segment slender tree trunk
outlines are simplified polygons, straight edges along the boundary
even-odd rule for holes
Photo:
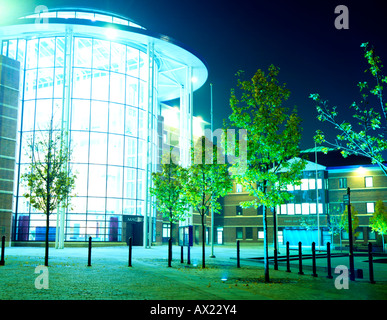
[[[268,238],[267,221],[266,208],[264,205],[263,210],[263,219],[264,239],[264,266],[265,282],[270,282],[269,273],[268,254]]]
[[[201,214],[202,222],[202,268],[205,268],[205,234],[204,217],[204,210],[202,210],[202,216]]]

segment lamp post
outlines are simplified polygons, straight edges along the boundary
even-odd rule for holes
[[[355,279],[354,263],[353,248],[352,228],[351,208],[350,195],[350,189],[348,186],[347,190],[347,194],[344,197],[344,204],[348,205],[348,223],[349,243],[349,253],[350,273],[350,280],[354,281]]]
[[[210,258],[215,258],[214,251],[214,212],[211,204],[211,253]],[[212,87],[212,83],[210,83],[211,101],[210,117],[211,119],[211,143],[213,143],[213,100]]]

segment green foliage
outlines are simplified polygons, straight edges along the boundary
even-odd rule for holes
[[[76,175],[69,171],[68,166],[68,162],[71,155],[71,151],[67,147],[62,136],[59,131],[52,130],[52,125],[48,131],[40,131],[40,137],[37,133],[35,136],[35,141],[28,142],[29,146],[29,157],[31,161],[27,172],[21,176],[23,183],[27,186],[28,190],[24,195],[29,201],[32,207],[49,215],[56,209],[59,204],[65,208],[70,207],[70,196],[75,184]]]
[[[153,187],[150,188],[150,194],[156,197],[156,201],[155,203],[157,210],[161,212],[163,216],[168,218],[171,223],[181,221],[186,219],[186,214],[188,210],[187,205],[187,199],[184,193],[184,188],[187,178],[187,170],[176,163],[176,160],[171,151],[163,156],[161,167],[161,171],[152,173]]]
[[[295,158],[299,156],[299,144],[301,137],[301,120],[297,115],[296,107],[291,111],[282,105],[289,99],[290,92],[285,85],[280,85],[278,79],[279,69],[271,64],[266,75],[263,70],[258,70],[251,80],[238,80],[237,85],[239,89],[238,94],[234,88],[231,92],[230,105],[233,113],[229,116],[230,125],[247,130],[247,168],[241,175],[238,170],[238,163],[232,166],[231,171],[236,182],[242,184],[251,195],[257,198],[253,200],[241,202],[242,207],[254,206],[256,208],[261,205],[272,208],[289,200],[290,195],[286,190],[287,184],[299,184],[299,176],[305,166],[305,160]],[[242,71],[236,75],[241,76]]]
[[[387,233],[387,209],[385,205],[382,200],[378,200],[375,206],[375,210],[372,217],[370,219],[370,227],[371,227],[373,231],[377,232],[383,236],[383,235]]]
[[[359,232],[355,232],[355,231],[359,226],[359,221],[358,212],[352,204],[351,205],[351,221],[353,237],[357,237],[359,234]],[[348,215],[348,205],[346,205],[346,207],[344,211],[341,216],[340,224],[343,229],[346,230],[347,234],[349,232]]]
[[[232,188],[232,181],[226,164],[218,163],[216,155],[217,151],[217,147],[213,145],[213,150],[206,148],[206,139],[203,135],[198,141],[196,145],[191,152],[192,163],[188,169],[188,178],[185,187],[186,195],[190,204],[203,216],[209,212],[211,207],[216,214],[220,212],[221,207],[218,201],[219,197],[225,196]],[[206,157],[211,152],[213,152],[212,163],[206,163]],[[195,148],[203,150],[200,152],[195,152]],[[199,153],[200,158],[197,157]]]
[[[343,157],[347,157],[349,154],[362,155],[371,159],[372,163],[377,164],[387,176],[387,167],[383,156],[383,152],[387,151],[387,129],[386,125],[387,113],[387,103],[384,102],[383,93],[384,86],[387,82],[387,77],[382,75],[382,66],[380,57],[375,54],[375,50],[370,47],[368,43],[364,43],[360,46],[364,49],[364,57],[368,64],[368,68],[364,71],[370,73],[374,81],[374,86],[370,85],[367,81],[357,83],[362,101],[353,103],[348,107],[353,110],[352,120],[347,120],[341,121],[336,106],[330,107],[327,102],[322,99],[319,94],[315,93],[309,96],[312,100],[316,102],[317,119],[322,122],[329,122],[338,132],[334,141],[328,141],[321,130],[317,130],[314,139],[318,144],[326,143],[327,144],[341,150]],[[371,102],[372,95],[376,98],[375,101]]]

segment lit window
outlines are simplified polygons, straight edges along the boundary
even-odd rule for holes
[[[301,190],[308,190],[308,179],[302,179]]]
[[[340,178],[338,179],[339,183],[339,188],[347,188],[347,178]]]
[[[316,214],[316,204],[314,203],[310,203],[310,214]]]
[[[236,239],[243,239],[243,228],[241,227],[237,227],[236,230]]]
[[[258,228],[258,239],[264,239],[264,231],[263,230],[259,230]]]
[[[366,204],[367,212],[368,213],[374,213],[374,209],[375,203],[371,202],[370,202]]]
[[[373,187],[373,177],[371,176],[367,176],[369,177],[365,177],[365,187]]]
[[[295,204],[295,213],[297,214],[301,214],[301,204]]]
[[[307,214],[305,215],[309,214],[309,203],[302,203],[302,214]]]
[[[288,204],[287,205],[287,214],[290,215],[294,215],[294,204],[290,203]]]
[[[236,192],[238,193],[242,192],[242,185],[241,184],[237,184],[236,187]]]

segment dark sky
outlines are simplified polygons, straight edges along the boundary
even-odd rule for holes
[[[301,1],[279,0],[241,0],[237,1],[199,0],[128,0],[124,1],[90,0],[0,0],[0,7],[5,1],[12,15],[24,10],[33,11],[35,6],[44,4],[49,8],[61,6],[79,6],[111,11],[129,17],[149,30],[167,35],[183,43],[201,55],[207,62],[209,69],[209,77],[207,83],[194,94],[195,115],[201,115],[205,120],[210,121],[210,83],[213,83],[214,107],[214,127],[219,128],[230,112],[229,103],[230,89],[236,85],[235,73],[239,70],[244,70],[248,76],[252,76],[257,69],[267,69],[271,63],[281,68],[280,81],[286,83],[291,95],[288,105],[291,109],[295,104],[303,121],[303,133],[302,148],[308,148],[314,145],[312,138],[316,129],[321,128],[328,132],[329,126],[325,127],[317,120],[314,102],[308,98],[310,93],[319,93],[332,104],[337,105],[344,116],[348,110],[348,106],[360,97],[356,84],[360,81],[368,80],[364,72],[366,65],[360,45],[364,41],[373,44],[382,60],[387,61],[387,4],[385,0],[350,1],[334,0]],[[337,16],[334,12],[337,5],[346,5],[349,10],[349,30],[337,30],[333,24]]]

